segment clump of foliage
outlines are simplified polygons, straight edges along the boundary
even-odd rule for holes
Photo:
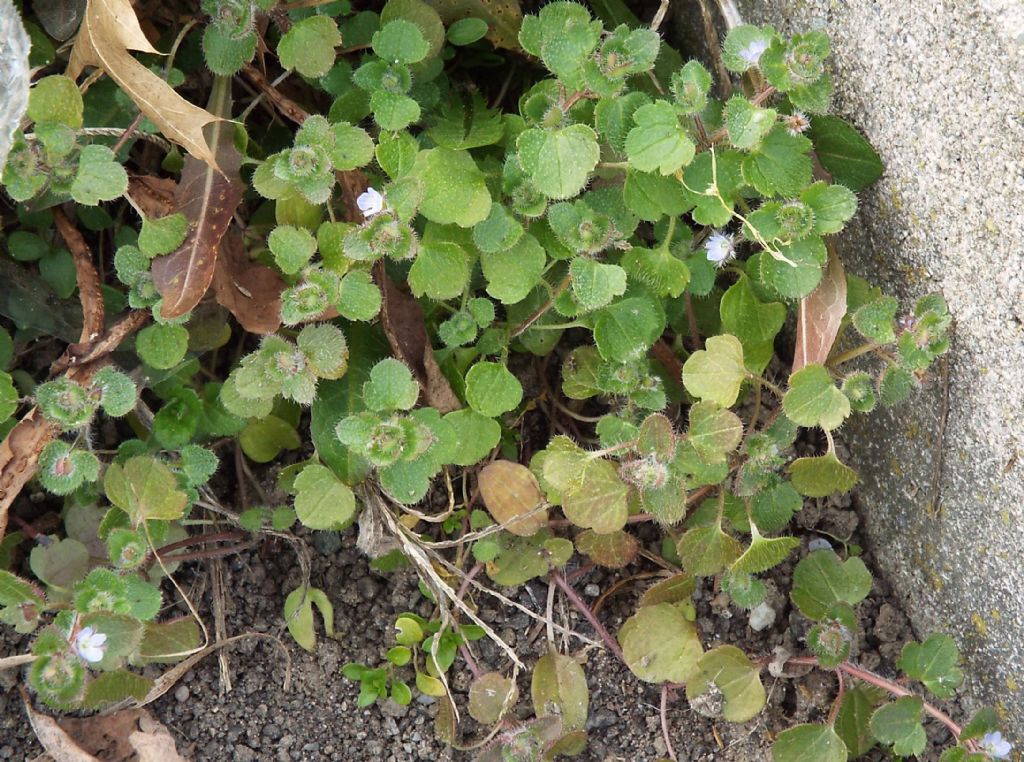
[[[1,620],[34,638],[27,681],[42,701],[58,709],[89,709],[147,696],[154,683],[136,668],[197,652],[204,630],[196,617],[157,621],[168,586],[161,581],[211,535],[189,533],[210,510],[245,534],[359,528],[361,544],[381,570],[411,563],[437,616],[399,615],[386,665],[347,665],[362,707],[384,698],[408,704],[415,690],[442,700],[438,731],[452,740],[456,715],[446,677],[462,652],[474,673],[467,711],[481,723],[502,725],[482,759],[542,759],[583,749],[588,699],[585,671],[572,654],[553,651],[532,667],[531,696],[537,719],[520,726],[505,719],[515,703],[519,658],[506,647],[511,671],[482,672],[471,658],[471,641],[495,635],[462,598],[481,570],[501,588],[547,576],[591,621],[604,642],[640,680],[684,692],[697,711],[738,723],[754,718],[767,703],[761,676],[771,660],[728,645],[708,648],[694,625],[693,591],[711,580],[753,617],[771,615],[761,577],[799,551],[789,597],[810,624],[806,656],[786,656],[772,667],[817,666],[842,676],[828,720],[779,730],[772,752],[778,762],[855,759],[879,743],[902,757],[925,750],[925,716],[941,719],[956,737],[943,762],[1003,758],[1008,751],[988,710],[961,729],[924,697],[949,698],[963,680],[955,643],[940,633],[904,647],[899,685],[855,666],[857,611],[873,582],[855,546],[802,552],[790,520],[808,502],[851,490],[859,479],[835,447],[834,434],[851,415],[905,401],[947,347],[950,315],[937,294],[905,306],[843,269],[832,242],[856,213],[857,193],[881,174],[879,158],[853,126],[830,115],[829,39],[819,31],[786,38],[769,27],[738,26],[725,37],[720,54],[732,81],[717,83],[703,63],[686,60],[628,12],[598,19],[582,4],[556,1],[523,18],[516,2],[467,2],[464,16],[424,0],[389,0],[378,13],[349,2],[293,3],[203,0],[196,25],[162,30],[174,58],[158,60],[126,0],[89,1],[68,62],[42,44],[34,51],[40,71],[4,174],[4,268],[31,285],[0,304],[15,335],[0,330],[2,522],[28,476],[63,502],[63,528],[45,536],[18,514],[0,550]],[[661,564],[673,572],[649,588],[614,639],[596,620],[562,572],[573,557],[616,570],[640,561],[637,523],[665,527]],[[227,442],[255,464],[272,464],[289,505],[223,505],[219,453]],[[333,636],[331,592],[304,585],[288,595],[283,615],[300,646],[315,648],[315,608]],[[21,351],[46,335],[71,342],[48,371]],[[92,441],[108,420],[122,438],[115,452],[98,452]],[[235,78],[258,94],[243,111],[233,107]],[[283,75],[271,83],[253,62],[261,50]],[[802,428],[820,445],[815,455],[793,453]],[[545,418],[555,435],[539,439],[521,424]],[[187,102],[174,88],[210,94],[206,110]],[[109,75],[87,86],[75,80],[90,65]],[[34,308],[50,298],[58,305],[44,320]]]

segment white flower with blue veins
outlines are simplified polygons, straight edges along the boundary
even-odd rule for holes
[[[1003,739],[1000,731],[986,733],[981,740],[980,745],[982,750],[994,759],[999,760],[1009,759],[1012,749],[1012,744]]]
[[[95,663],[102,660],[106,649],[106,645],[107,635],[96,631],[93,627],[83,627],[76,635],[74,639],[74,647],[77,654],[84,660],[90,663]]]
[[[356,202],[359,209],[366,218],[372,217],[382,211],[384,204],[384,199],[383,195],[370,186],[365,192],[358,196]]]
[[[768,41],[764,39],[755,39],[738,52],[739,57],[744,60],[747,64],[753,66],[757,65],[761,56],[768,47]]]
[[[716,231],[706,240],[705,245],[707,259],[719,267],[723,265],[735,256],[735,248],[733,236]]]

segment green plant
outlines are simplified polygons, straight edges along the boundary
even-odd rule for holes
[[[53,223],[70,251],[86,325],[81,338],[38,385],[24,368],[0,373],[0,416],[41,441],[37,465],[12,437],[8,466],[35,469],[42,487],[65,500],[65,535],[39,542],[28,558],[36,583],[0,570],[0,619],[35,636],[29,682],[44,701],[60,709],[90,708],[150,691],[152,682],[126,667],[172,660],[200,648],[197,619],[155,623],[162,596],[154,581],[192,554],[169,552],[257,532],[346,529],[358,519],[388,539],[366,545],[379,569],[411,562],[438,616],[401,615],[385,667],[348,664],[343,674],[360,685],[359,707],[387,697],[405,705],[415,689],[444,700],[439,727],[455,716],[446,678],[461,650],[473,674],[469,715],[498,730],[482,759],[540,759],[582,750],[588,700],[584,671],[570,655],[552,652],[533,667],[531,694],[536,719],[522,726],[509,721],[520,660],[505,644],[513,676],[479,670],[468,644],[490,633],[463,599],[482,571],[499,587],[546,577],[581,611],[610,650],[638,677],[729,721],[748,721],[764,708],[766,659],[727,645],[706,650],[694,624],[693,590],[712,578],[740,609],[764,613],[764,574],[792,556],[802,541],[786,531],[807,500],[850,491],[859,477],[840,459],[833,435],[851,415],[904,401],[947,348],[951,319],[941,295],[925,296],[904,313],[899,302],[844,270],[830,242],[856,213],[856,193],[879,177],[881,162],[866,140],[830,108],[829,41],[820,31],[785,38],[769,27],[740,26],[723,39],[722,60],[737,82],[725,99],[701,62],[682,62],[650,27],[598,20],[581,4],[558,1],[523,19],[512,37],[488,2],[467,3],[468,18],[448,19],[422,0],[390,0],[379,13],[354,11],[348,2],[291,4],[203,0],[204,23],[174,42],[203,52],[154,72],[134,60],[112,75],[125,92],[93,86],[83,94],[69,75],[39,78],[3,178],[19,214],[5,249],[55,288]],[[810,622],[808,654],[785,663],[819,667],[840,676],[827,720],[782,730],[772,749],[777,762],[846,760],[881,742],[902,757],[923,752],[925,714],[944,722],[957,743],[942,753],[944,762],[1006,757],[993,712],[981,711],[964,729],[907,685],[865,671],[848,660],[872,575],[852,547],[811,551],[796,563],[789,599]],[[675,573],[652,586],[614,638],[573,589],[563,570],[574,554],[613,570],[635,562],[642,544],[630,527],[647,521],[669,529],[662,553]],[[278,484],[292,506],[223,508],[211,486],[218,443],[234,440],[253,463],[270,463],[311,440],[313,455],[280,470]],[[905,647],[899,668],[929,693],[947,699],[963,680],[954,641],[939,634]],[[314,607],[333,637],[332,593],[304,584],[288,596],[283,614],[297,643],[315,648]],[[175,80],[210,81],[210,111],[155,111],[137,92],[147,82],[170,104]],[[246,78],[297,130],[270,129],[250,107],[232,125],[231,76]],[[264,41],[299,84],[300,104],[252,68],[263,13],[272,21]],[[127,178],[125,162],[155,174],[149,152],[125,150],[137,138],[176,143],[159,166],[180,179],[170,203],[156,192],[167,177]],[[472,79],[472,66],[494,64],[496,49],[521,59],[527,72],[489,94]],[[85,11],[97,32],[75,44],[70,75],[99,50],[125,48],[107,32],[100,3]],[[98,414],[123,419],[113,459],[93,453],[90,430]],[[186,535],[197,507],[228,516],[241,531]],[[91,514],[108,557],[92,560],[70,516]],[[537,406],[567,433],[538,440],[518,426]],[[84,125],[102,108],[126,125],[115,137]],[[795,456],[800,429],[812,430],[819,454]],[[114,266],[98,269],[79,224]],[[428,496],[443,480],[450,502],[439,514]],[[2,332],[0,368],[12,363],[11,340]],[[128,376],[107,363],[120,345],[118,360],[136,367]],[[234,340],[239,361],[216,351]],[[59,205],[79,203],[76,223]],[[32,397],[39,410],[13,418]],[[105,310],[124,314],[107,329]],[[18,320],[18,343],[33,337]]]

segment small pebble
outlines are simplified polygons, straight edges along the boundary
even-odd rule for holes
[[[185,685],[181,685],[175,690],[174,695],[175,699],[180,703],[184,703],[189,699],[190,695],[190,689]]]
[[[831,550],[832,546],[830,542],[823,538],[813,538],[808,544],[808,551],[813,552],[819,550]]]
[[[749,624],[752,630],[760,632],[773,624],[776,618],[776,612],[771,606],[764,602],[751,610],[749,617]]]
[[[599,595],[601,591],[599,585],[592,583],[585,586],[584,590],[584,594],[589,597],[595,597]]]

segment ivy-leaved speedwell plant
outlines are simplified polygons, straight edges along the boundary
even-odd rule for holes
[[[442,701],[438,731],[453,742],[456,710],[447,676],[461,654],[473,676],[467,712],[497,732],[482,759],[537,759],[578,752],[586,744],[586,672],[572,654],[553,650],[532,667],[533,721],[511,722],[520,658],[505,646],[512,670],[483,671],[472,656],[472,641],[496,636],[465,601],[482,571],[500,588],[548,577],[640,680],[684,693],[697,712],[739,723],[754,718],[767,703],[761,676],[772,660],[728,645],[709,648],[695,627],[694,590],[709,580],[757,619],[772,618],[763,577],[801,548],[789,524],[806,502],[850,491],[858,476],[841,458],[833,435],[851,415],[905,401],[948,347],[950,315],[937,294],[905,306],[842,268],[832,240],[855,215],[858,193],[882,173],[879,158],[853,126],[830,114],[829,39],[820,31],[784,37],[769,27],[739,26],[725,37],[719,54],[733,81],[717,83],[703,64],[680,55],[615,2],[597,18],[582,4],[557,1],[522,17],[515,2],[467,2],[465,16],[421,0],[390,0],[378,13],[341,2],[306,4],[203,0],[195,28],[167,31],[177,58],[145,70],[161,98],[185,80],[210,90],[206,131],[148,110],[127,64],[113,88],[81,87],[46,60],[2,180],[18,212],[5,252],[65,300],[78,293],[89,330],[41,380],[13,362],[9,334],[1,333],[0,411],[17,466],[19,436],[30,430],[41,444],[31,464],[43,489],[64,499],[64,530],[45,537],[28,522],[0,545],[2,565],[12,567],[21,543],[33,540],[26,577],[0,570],[0,619],[34,637],[28,682],[43,701],[59,709],[94,708],[151,692],[152,681],[130,668],[194,653],[205,630],[196,617],[160,622],[161,580],[199,544],[263,533],[346,530],[359,519],[360,542],[380,571],[411,563],[437,615],[400,614],[384,666],[348,664],[343,674],[360,685],[358,704],[411,701],[414,689]],[[780,730],[771,752],[778,762],[854,759],[880,743],[903,757],[924,751],[926,717],[938,718],[955,737],[943,762],[1006,758],[995,714],[984,710],[962,729],[925,697],[949,698],[963,679],[954,642],[940,633],[906,646],[898,665],[907,680],[892,682],[856,666],[857,605],[871,592],[871,576],[854,546],[816,547],[796,562],[789,599],[810,623],[806,656],[787,656],[771,667],[816,666],[841,675],[830,713],[820,722]],[[630,527],[646,521],[667,528],[657,557],[667,571],[613,638],[573,589],[565,568],[575,560],[616,570],[638,561],[643,544]],[[275,465],[282,500],[230,507],[215,477],[223,444],[235,442],[250,463]],[[286,596],[285,622],[302,648],[316,647],[315,609],[333,637],[332,592],[305,585]],[[116,452],[101,452],[92,442],[101,416],[119,420]],[[105,45],[102,3],[88,3],[92,52]],[[9,314],[19,346],[40,333],[23,310]],[[275,52],[282,76],[270,82],[254,61],[261,49]],[[258,95],[243,111],[232,108],[234,77]],[[216,515],[238,530],[188,535]],[[551,436],[533,435],[522,423],[539,414],[549,421]],[[794,454],[799,436],[820,444],[816,453]],[[267,123],[262,106],[294,124]],[[92,125],[102,112],[120,131]]]

